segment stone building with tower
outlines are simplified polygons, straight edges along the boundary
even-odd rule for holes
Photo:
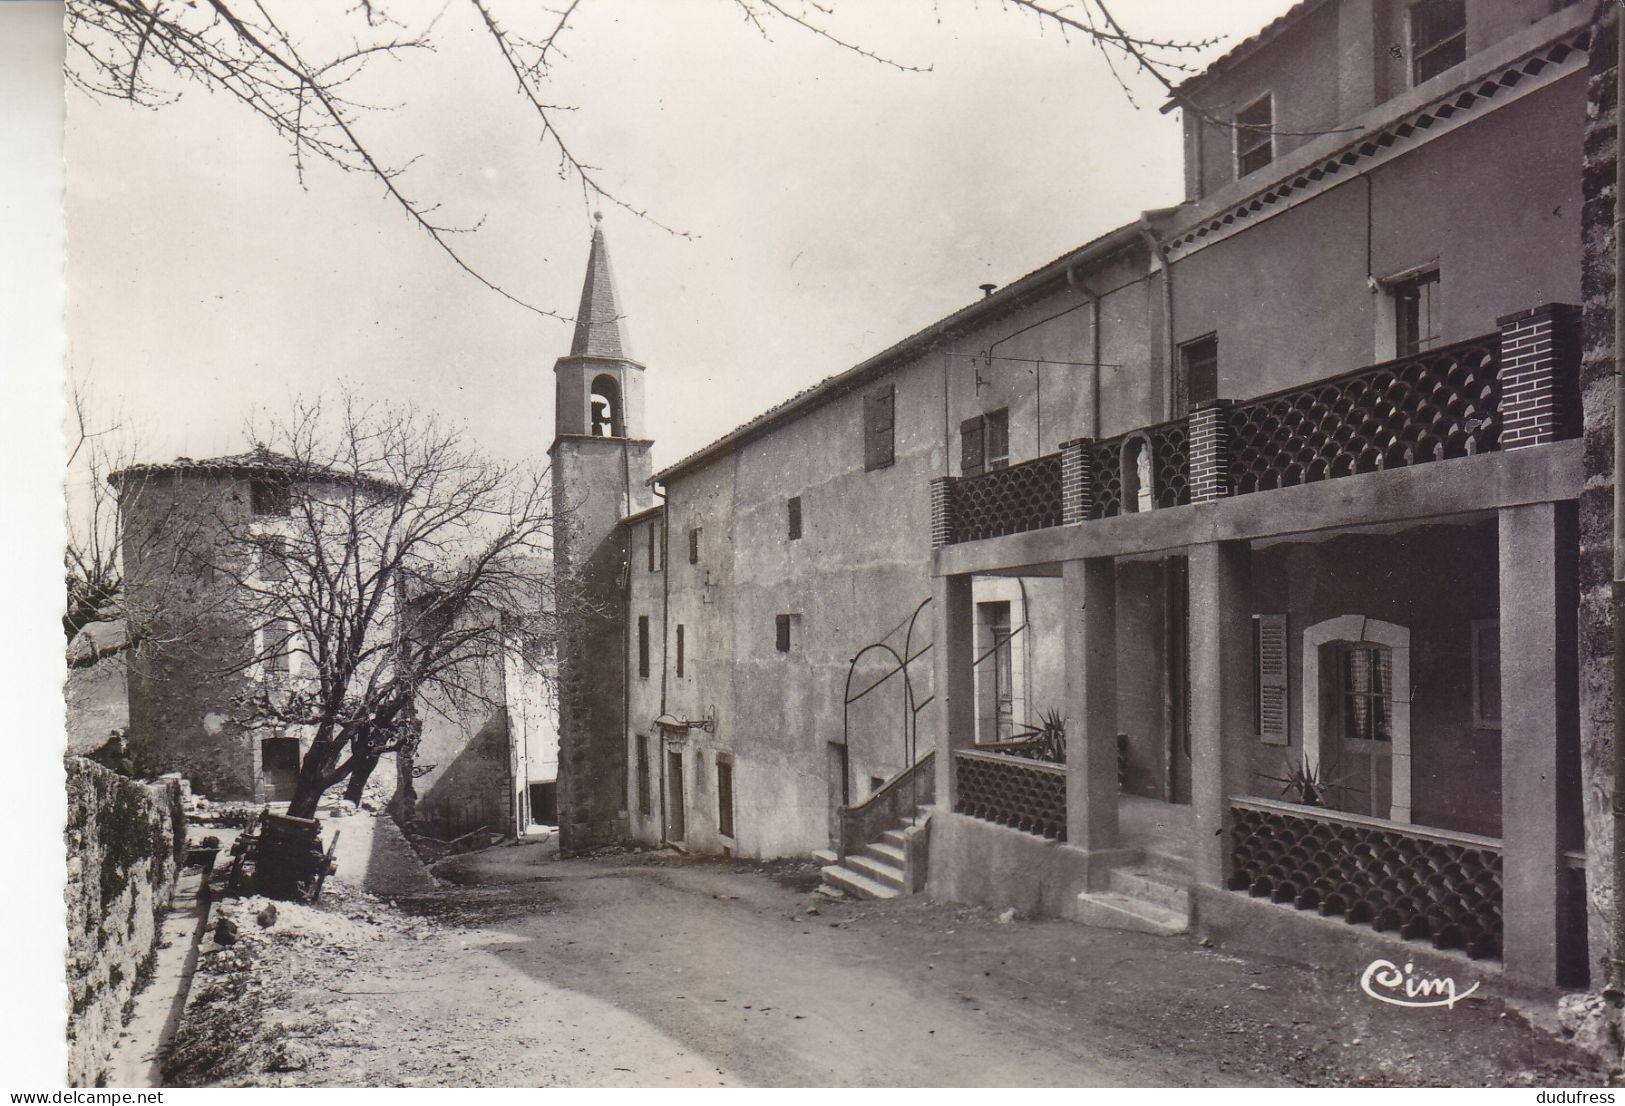
[[[557,795],[561,847],[568,849],[620,839],[626,827],[625,743],[603,737],[623,732],[627,724],[628,679],[625,646],[625,598],[629,531],[623,520],[650,507],[650,440],[644,436],[644,366],[631,359],[602,228],[595,224],[584,286],[570,352],[555,363],[555,438],[549,450],[554,487],[554,563],[561,616],[558,668],[558,762]]]
[[[108,477],[118,491],[128,633],[132,643],[127,665],[129,758],[139,774],[182,773],[199,792],[218,800],[274,802],[291,798],[307,738],[296,729],[253,723],[245,702],[263,687],[300,680],[303,660],[296,642],[259,618],[242,597],[241,587],[263,585],[255,542],[277,540],[296,496],[348,493],[357,482],[346,474],[317,468],[264,449],[198,461],[183,457],[168,464],[135,464]]]
[[[1312,943],[1319,962],[1361,964],[1383,954],[1545,986],[1584,984],[1601,955],[1612,845],[1581,816],[1607,797],[1580,745],[1579,598],[1581,204],[1592,4],[1545,0],[1304,0],[1176,90],[1167,107],[1183,114],[1186,199],[1097,237],[650,475],[632,364],[598,304],[603,238],[598,232],[573,353],[559,362],[559,494],[596,506],[571,555],[604,606],[586,610],[561,778],[590,767],[589,823],[692,850],[750,856],[823,854],[830,885],[871,897],[910,893],[1168,934],[1193,928],[1221,942]]]

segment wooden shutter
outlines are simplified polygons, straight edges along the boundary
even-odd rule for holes
[[[985,415],[984,450],[986,466],[989,470],[1005,468],[1009,462],[1008,409],[1002,408]]]
[[[789,652],[791,645],[791,627],[790,616],[786,614],[781,614],[776,616],[775,626],[776,630],[776,650],[782,652]]]
[[[1282,745],[1289,744],[1289,678],[1287,616],[1283,614],[1261,614],[1256,616],[1256,669],[1259,737],[1264,743]]]
[[[961,475],[965,477],[980,475],[985,469],[985,424],[983,416],[979,415],[962,421],[960,430],[961,436]]]
[[[890,465],[894,460],[894,388],[889,384],[869,393],[865,398],[864,412],[865,448],[865,470],[872,470]]]

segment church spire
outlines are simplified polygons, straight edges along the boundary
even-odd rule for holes
[[[630,358],[630,352],[622,326],[615,285],[602,227],[602,213],[594,213],[595,221],[585,281],[576,321],[570,357]]]

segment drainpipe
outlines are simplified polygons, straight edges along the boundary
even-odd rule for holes
[[[1101,296],[1078,277],[1076,267],[1070,265],[1066,270],[1066,277],[1069,288],[1089,298],[1091,310],[1091,440],[1099,440],[1101,433],[1100,401],[1101,397],[1101,340],[1100,336],[1101,314]],[[1042,452],[1042,444],[1040,440],[1038,451]]]
[[[1625,708],[1625,607],[1625,417],[1625,371],[1621,362],[1625,355],[1625,311],[1621,311],[1620,290],[1625,287],[1625,263],[1618,248],[1625,205],[1621,205],[1616,183],[1614,222],[1614,425],[1613,574],[1611,601],[1613,625],[1613,783],[1612,806],[1613,902],[1607,991],[1616,1003],[1625,1001],[1625,914],[1620,893],[1625,884]],[[1625,72],[1625,23],[1616,13],[1616,64],[1621,75]],[[1616,126],[1619,137],[1625,137],[1625,98],[1616,90]],[[1618,181],[1625,182],[1625,146],[1616,149],[1616,172]]]
[[[1173,302],[1171,265],[1163,245],[1149,225],[1142,222],[1140,233],[1154,257],[1163,275],[1161,294],[1163,311],[1162,345],[1165,359],[1164,371],[1166,384],[1165,407],[1165,418],[1170,419],[1174,417],[1174,395],[1175,371]]]

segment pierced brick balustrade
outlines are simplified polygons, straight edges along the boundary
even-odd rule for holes
[[[1493,451],[1500,447],[1499,335],[1489,335],[1234,405],[1229,414],[1230,486],[1237,495]]]
[[[1063,765],[981,751],[961,749],[954,752],[955,786],[955,812],[982,819],[1057,841],[1066,841],[1066,770]]]
[[[1062,523],[1062,456],[1057,453],[1042,456],[1030,461],[944,484],[947,518],[951,521],[953,541],[971,541],[1057,526]]]
[[[1341,915],[1350,924],[1367,924],[1380,931],[1396,932],[1405,939],[1427,939],[1437,948],[1461,949],[1474,958],[1499,956],[1502,942],[1502,860],[1499,840],[1265,800],[1232,799],[1230,888],[1326,915]]]

